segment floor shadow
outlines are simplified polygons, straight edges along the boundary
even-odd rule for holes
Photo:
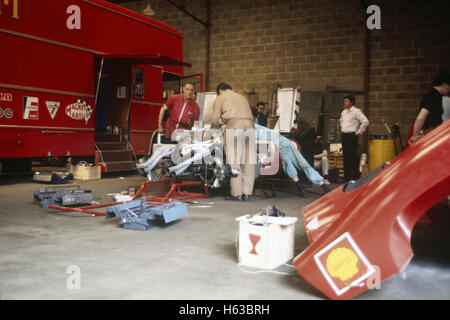
[[[287,286],[285,287],[290,287],[301,292],[312,296],[311,299],[315,298],[316,299],[327,299],[327,297],[325,296],[319,291],[311,285],[297,273],[282,278],[283,283]]]
[[[424,225],[416,224],[412,232],[411,239],[411,244],[414,254],[414,259],[424,261],[430,262],[448,267],[450,266],[450,231],[450,208],[446,202],[444,201],[434,207],[428,214],[431,221],[429,225]]]
[[[238,250],[236,247],[235,243],[230,243],[222,246],[222,251],[227,260],[231,261],[229,262],[237,263],[238,261]]]
[[[32,182],[33,182],[33,174],[31,173],[17,173],[13,174],[6,174],[0,175],[0,185],[7,185],[26,184]]]

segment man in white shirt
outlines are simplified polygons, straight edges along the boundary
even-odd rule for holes
[[[359,177],[357,151],[358,141],[358,137],[365,132],[369,124],[368,120],[361,110],[354,106],[355,98],[351,95],[346,95],[344,98],[344,105],[345,109],[342,111],[340,119],[340,124],[342,136],[342,145],[344,161],[344,181],[355,180]]]

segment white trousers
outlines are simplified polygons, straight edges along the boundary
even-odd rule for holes
[[[314,162],[314,167],[317,169],[321,169],[322,171],[322,175],[328,175],[329,165],[328,159],[327,157],[323,157],[320,159],[315,159]]]

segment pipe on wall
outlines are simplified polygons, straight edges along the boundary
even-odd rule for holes
[[[364,61],[364,101],[363,112],[368,118],[370,117],[369,102],[370,80],[370,62],[371,40],[371,32],[366,26],[365,30]],[[368,151],[368,134],[363,135],[362,152],[367,153]],[[368,6],[365,0],[360,0],[361,3],[364,10],[363,14],[365,19]]]
[[[172,0],[166,0],[166,1],[180,10],[192,18],[196,21],[200,23],[206,28],[205,51],[205,73],[204,75],[205,91],[209,91],[209,79],[210,67],[209,69],[210,63],[210,29],[211,23],[210,25],[211,15],[211,0],[205,0],[206,17],[206,21],[203,21],[193,14],[185,9],[185,4],[181,5],[176,2]]]
[[[209,90],[209,85],[210,63],[210,31],[211,23],[210,25],[211,13],[211,0],[206,0],[206,26],[205,24],[206,29],[205,50],[205,75],[204,79],[205,87],[205,91],[208,92]]]
[[[368,118],[370,117],[369,102],[370,80],[370,62],[371,40],[371,31],[366,27],[365,34],[365,38],[364,61],[364,103],[363,112]],[[366,154],[368,150],[368,136],[366,133],[363,137],[362,149]]]

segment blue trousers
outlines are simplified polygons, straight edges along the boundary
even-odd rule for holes
[[[277,144],[279,150],[281,163],[283,170],[291,179],[298,175],[297,170],[303,170],[312,184],[318,184],[324,180],[324,179],[305,159],[289,139],[266,127],[255,124],[256,136],[258,140],[264,140],[271,141]]]
[[[311,183],[318,184],[325,179],[315,170],[309,164],[303,157],[299,151],[295,148],[292,142],[288,139],[280,136],[279,150],[280,154],[280,158],[284,172],[288,175],[291,179],[298,175],[297,170],[302,170],[307,176]]]

